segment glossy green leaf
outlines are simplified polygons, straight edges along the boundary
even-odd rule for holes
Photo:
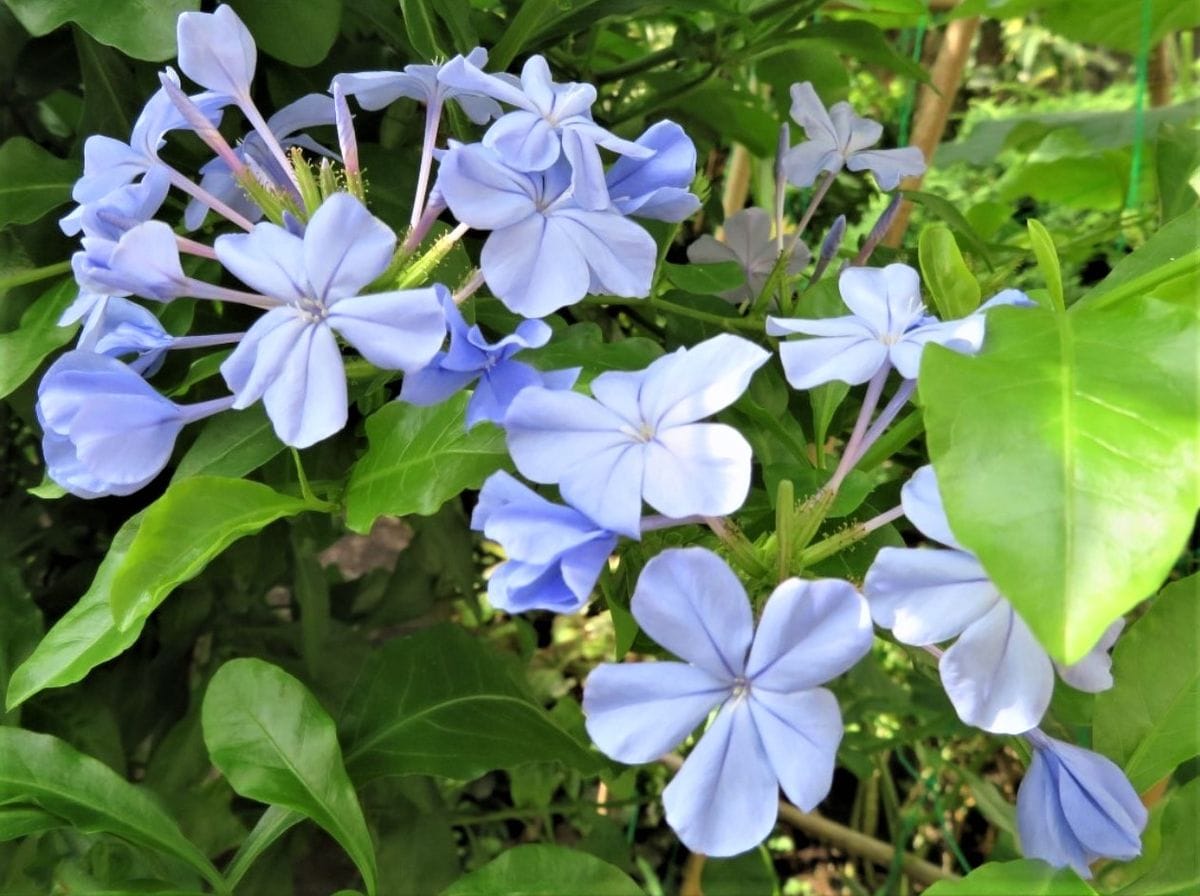
[[[399,0],[407,33],[415,51],[421,56],[423,61],[431,61],[445,55],[446,48],[442,46],[431,0]]]
[[[1000,307],[989,313],[984,351],[972,358],[934,345],[925,350],[919,381],[929,448],[952,527],[961,541],[978,555],[992,579],[1019,610],[1047,650],[1061,662],[1076,662],[1093,646],[1110,623],[1159,587],[1191,533],[1198,504],[1197,470],[1200,465],[1196,365],[1200,350],[1200,323],[1195,310],[1148,299],[1132,299],[1106,311],[1077,308],[1065,315],[1041,308]]]
[[[114,536],[107,554],[97,570],[91,585],[81,599],[56,622],[30,655],[13,673],[8,683],[6,702],[10,710],[44,689],[64,686],[81,680],[96,666],[120,654],[136,641],[142,629],[140,624],[122,630],[117,627],[109,605],[112,582],[127,554],[141,523],[142,514],[137,514],[124,523]]]
[[[1037,259],[1040,271],[1052,303],[1052,307],[1060,311],[1065,310],[1065,302],[1062,275],[1057,253],[1052,237],[1043,225],[1035,219],[1030,219],[1027,223],[1028,232],[1032,249]]]
[[[83,83],[84,99],[83,115],[79,124],[79,131],[84,134],[102,134],[122,140],[128,139],[136,112],[146,100],[136,84],[129,60],[118,51],[100,44],[80,29],[75,29],[74,36]]]
[[[520,7],[506,24],[500,39],[491,50],[489,55],[490,69],[503,72],[538,30],[538,28],[560,7],[556,0],[522,0]]]
[[[430,774],[467,781],[488,771],[536,761],[558,761],[582,771],[595,771],[603,761],[586,746],[556,725],[497,654],[456,625],[441,625],[389,643],[369,658],[348,702],[341,724],[351,772],[358,781],[383,775]]]
[[[502,430],[488,423],[481,423],[467,432],[464,421],[468,395],[460,392],[444,403],[431,407],[419,407],[399,402],[390,403],[367,419],[368,449],[352,469],[346,496],[347,526],[357,532],[366,533],[379,515],[431,514],[464,489],[478,488],[489,474],[509,464]]]
[[[1143,3],[1149,1],[1151,25],[1149,39],[1151,47],[1171,32],[1200,26],[1200,5],[1178,0],[1061,0],[1055,3],[1046,3],[1039,20],[1049,29],[1074,41],[1133,53],[1138,51],[1141,37],[1141,15]]]
[[[964,243],[970,250],[990,267],[992,263],[989,248],[977,231],[954,203],[937,194],[918,191],[906,190],[902,193],[905,198],[923,207],[941,219]]]
[[[746,272],[738,262],[728,261],[710,264],[664,264],[664,275],[675,286],[687,292],[699,295],[711,295],[739,287],[746,283]]]
[[[250,481],[200,476],[173,483],[165,493],[144,511],[142,522],[110,584],[109,604],[120,628],[138,627],[175,587],[199,574],[209,562],[233,542],[246,535],[256,532],[275,520],[300,513],[310,507],[304,500],[275,492],[271,487]]]
[[[545,845],[526,845],[510,849],[483,867],[461,878],[444,891],[442,896],[562,896],[566,894],[586,894],[590,896],[644,896],[644,891],[626,874],[614,866],[586,853],[564,847]]]
[[[180,460],[172,478],[173,482],[197,476],[241,477],[257,469],[283,451],[285,446],[275,435],[272,425],[260,403],[244,410],[226,412],[206,422],[196,439]]]
[[[65,826],[66,822],[57,816],[37,808],[18,805],[0,806],[0,843]]]
[[[964,878],[954,881],[939,881],[924,892],[928,896],[1096,896],[1096,891],[1069,869],[1055,869],[1043,862],[1034,860],[1020,860],[1007,862],[989,862],[974,870]]]
[[[964,317],[977,309],[981,300],[981,290],[977,281],[966,265],[953,234],[949,228],[942,224],[931,224],[924,227],[919,237],[918,254],[923,282],[933,301],[939,315],[945,321]]]
[[[1113,653],[1114,687],[1096,696],[1093,721],[1094,747],[1121,765],[1138,791],[1144,791],[1185,761],[1200,754],[1200,667],[1187,659],[1200,655],[1200,575],[1194,575],[1166,586],[1145,615],[1120,637]]]
[[[186,863],[223,893],[225,888],[218,872],[196,846],[186,839],[173,820],[147,792],[128,782],[103,763],[78,751],[55,737],[10,727],[0,727],[0,803],[19,801],[33,804],[67,821],[72,826],[84,832],[105,832]]]
[[[22,137],[11,137],[0,146],[0,227],[36,221],[48,212],[69,201],[72,186],[80,174],[79,162],[58,158],[29,139]]]
[[[260,817],[255,826],[242,842],[226,869],[225,878],[229,887],[235,889],[257,859],[273,844],[290,829],[305,820],[305,814],[277,805],[272,805]]]
[[[369,894],[376,891],[376,868],[372,842],[355,792],[345,769],[333,721],[302,683],[278,667],[257,659],[235,659],[224,664],[211,679],[202,706],[203,734],[212,760],[239,795],[304,814],[329,833],[347,852],[362,875]]]
[[[298,3],[291,0],[229,0],[230,5],[234,8],[252,34],[261,51],[294,66],[305,67],[313,66],[325,59],[338,35],[342,11],[342,0],[304,0]]]
[[[1119,896],[1192,896],[1200,891],[1200,863],[1197,859],[1197,821],[1200,817],[1200,780],[1193,779],[1169,795],[1162,810],[1162,817],[1159,825],[1160,845],[1152,866],[1146,873],[1118,891]]]
[[[79,292],[77,285],[68,279],[53,286],[37,299],[24,313],[17,328],[11,332],[0,334],[0,398],[7,396],[24,383],[39,367],[48,355],[69,341],[79,327],[75,324],[65,327],[58,327],[58,318]]]
[[[25,28],[35,36],[44,35],[67,22],[74,22],[102,44],[112,46],[133,57],[153,61],[162,61],[173,57],[176,51],[175,32],[176,20],[180,13],[201,8],[200,0],[156,0],[152,2],[131,2],[127,0],[4,0]]]
[[[1200,230],[1200,208],[1189,211],[1172,221],[1156,233],[1138,250],[1122,259],[1104,280],[1075,304],[1082,306],[1107,307],[1136,297],[1147,296],[1194,305],[1200,292],[1200,248],[1195,237]]]

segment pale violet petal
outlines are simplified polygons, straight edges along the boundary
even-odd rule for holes
[[[489,288],[509,309],[526,317],[541,317],[579,300],[587,293],[590,280],[588,261],[569,234],[541,214],[531,214],[522,221],[494,232],[487,239],[481,252],[481,267]]]
[[[365,358],[377,367],[389,370],[416,371],[428,364],[442,344],[446,328],[441,299],[437,287],[370,294],[343,299],[334,304],[325,321]]]
[[[721,516],[738,510],[745,501],[750,485],[752,461],[752,448],[738,430],[723,424],[701,423],[676,426],[662,430],[645,446],[644,497],[650,506],[669,517],[678,518],[694,515]]]
[[[823,688],[781,693],[752,686],[749,697],[749,707],[772,769],[789,800],[803,811],[810,811],[827,796],[832,784],[837,749],[843,735],[843,723],[837,700],[831,692]]]
[[[852,152],[846,162],[846,167],[851,171],[870,170],[874,176],[881,190],[888,191],[895,189],[904,177],[921,175],[927,168],[921,149],[913,146],[900,148],[881,150],[862,150]]]
[[[535,213],[536,188],[530,177],[505,165],[495,153],[480,145],[457,145],[445,154],[440,162],[437,186],[456,219],[474,228],[485,230],[496,230],[517,224]]]
[[[782,343],[779,348],[781,359],[788,382],[796,389],[808,389],[835,380],[857,386],[871,379],[888,360],[888,348],[877,339],[858,336],[845,337],[819,337]]]
[[[291,302],[298,302],[307,296],[310,290],[304,274],[304,244],[301,238],[272,223],[255,224],[250,233],[221,235],[215,240],[214,249],[221,264],[242,282],[264,295]]]
[[[349,193],[337,193],[325,200],[308,222],[303,240],[304,248],[304,270],[313,291],[312,295],[331,305],[339,299],[356,295],[387,268],[395,249],[396,239],[392,231],[384,222],[370,214],[362,203]]]
[[[901,489],[901,502],[905,515],[924,536],[941,544],[962,551],[967,551],[954,536],[945,512],[933,466],[927,464],[917,469]]]
[[[646,371],[640,399],[643,419],[658,432],[705,418],[729,406],[745,392],[755,371],[770,359],[769,353],[751,341],[732,334],[720,334],[687,349],[682,349],[654,361]]]
[[[1107,690],[1113,686],[1111,649],[1125,626],[1125,619],[1119,618],[1108,627],[1092,650],[1077,662],[1071,665],[1064,665],[1055,661],[1054,665],[1060,678],[1072,687],[1085,692],[1098,693]]]
[[[341,355],[332,332],[327,326],[313,324],[306,327],[292,347],[277,376],[263,393],[264,407],[280,440],[294,448],[304,448],[332,435],[344,427],[348,413],[347,387]]]

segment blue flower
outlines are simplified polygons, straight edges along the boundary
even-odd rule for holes
[[[503,114],[500,105],[493,99],[479,92],[454,87],[439,81],[438,75],[445,65],[407,65],[402,72],[390,71],[375,71],[338,74],[333,80],[346,96],[355,96],[362,108],[369,110],[380,110],[402,97],[412,99],[432,107],[439,107],[448,99],[455,100],[470,120],[477,124],[483,124]],[[464,61],[479,70],[487,64],[487,50],[477,46],[465,56]]]
[[[940,657],[939,672],[945,689],[960,718],[968,724],[996,733],[1018,734],[1037,726],[1049,705],[1054,685],[1054,664],[1022,618],[991,581],[979,560],[956,540],[945,515],[932,466],[924,466],[902,487],[902,505],[909,520],[927,537],[948,547],[941,549],[882,548],[865,576],[864,589],[875,623],[889,630],[899,642],[921,647],[957,639]],[[1077,664],[1059,669],[1064,680],[1080,690],[1097,692],[1112,686],[1109,651],[1124,623],[1115,623],[1088,655]]]
[[[617,542],[618,536],[598,525],[575,509],[547,501],[503,471],[493,474],[484,484],[470,526],[504,548],[507,559],[493,569],[488,581],[488,599],[494,607],[513,614],[542,608],[559,613],[574,613],[587,603],[595,583]]]
[[[683,221],[700,209],[700,201],[689,189],[695,176],[696,164],[696,151],[693,143],[681,127],[670,121],[661,121],[650,127],[636,140],[637,145],[653,151],[654,155],[645,160],[622,155],[611,167],[606,176],[607,189],[613,205],[623,215],[674,222]]]
[[[223,235],[216,240],[215,251],[222,264],[243,282],[281,303],[256,321],[232,355],[221,366],[221,372],[236,397],[234,408],[245,408],[261,398],[278,436],[285,444],[304,448],[342,429],[347,419],[347,386],[335,331],[372,363],[384,369],[414,371],[426,365],[438,350],[446,330],[438,288],[359,294],[389,266],[395,247],[395,234],[350,194],[340,193],[326,199],[307,224],[303,239],[274,224],[260,223],[248,234]]]
[[[644,159],[651,157],[653,150],[618,137],[593,122],[590,110],[596,98],[596,89],[590,85],[578,83],[554,84],[544,57],[537,55],[529,57],[522,70],[519,87],[504,78],[484,73],[467,59],[459,57],[446,64],[437,76],[441,82],[459,89],[487,95],[517,108],[497,119],[484,135],[483,144],[496,151],[506,164],[521,172],[540,172],[550,168],[563,156],[569,164],[574,198],[581,208],[596,210],[607,208],[609,201],[599,146],[623,155]]]
[[[804,128],[808,140],[788,150],[783,157],[782,166],[788,180],[796,186],[807,187],[813,183],[822,170],[835,174],[844,167],[854,172],[871,170],[882,190],[891,190],[897,187],[902,177],[918,175],[925,171],[926,165],[920,149],[913,147],[884,150],[869,150],[882,136],[882,127],[876,122],[856,115],[849,103],[837,102],[827,111],[809,82],[791,85],[791,117]]]
[[[114,241],[131,228],[152,218],[162,206],[169,190],[169,177],[163,168],[157,167],[149,170],[140,181],[119,187],[97,200],[79,205],[59,222],[61,230],[70,237],[82,232],[87,236],[98,236]]]
[[[230,407],[230,397],[182,407],[163,397],[128,366],[107,356],[86,351],[73,351],[63,354],[46,372],[38,388],[37,417],[44,431],[43,450],[49,476],[69,492],[84,498],[133,493],[154,479],[168,462],[177,436],[184,425]]]
[[[751,446],[735,428],[722,424],[697,422],[730,405],[746,390],[752,374],[770,358],[767,352],[743,338],[725,334],[658,359],[641,372],[606,371],[591,382],[592,398],[573,392],[530,387],[517,394],[504,420],[509,451],[519,471],[534,482],[558,484],[564,500],[607,529],[638,539],[643,500],[670,518],[731,513],[743,504],[750,485]]]
[[[283,147],[300,146],[320,155],[331,156],[330,152],[305,135],[296,136],[300,130],[335,123],[333,98],[319,94],[308,94],[279,110],[267,120],[268,127]],[[223,159],[215,157],[200,168],[201,177],[200,188],[220,200],[250,221],[258,221],[262,216],[262,210],[246,194]],[[291,190],[290,180],[258,133],[251,131],[233,152],[269,190]],[[189,202],[184,215],[185,225],[190,231],[200,227],[210,207],[193,197]]]
[[[72,266],[76,280],[84,290],[106,295],[136,295],[165,303],[189,292],[195,283],[183,273],[175,232],[166,223],[151,220],[131,228],[114,241],[98,237],[84,237],[81,242],[83,249],[72,256]]]
[[[648,232],[613,209],[589,210],[578,206],[569,188],[568,172],[562,164],[529,175],[506,165],[496,153],[482,145],[455,145],[441,160],[437,188],[457,219],[473,228],[492,231],[483,245],[480,264],[490,289],[510,309],[527,317],[541,317],[582,298],[588,291],[627,297],[648,296],[658,251]]]
[[[157,317],[141,306],[122,297],[104,297],[90,313],[80,333],[76,349],[106,355],[118,359],[134,354],[134,359],[126,362],[131,369],[144,376],[152,374],[161,364],[165,354],[174,340],[163,328]]]
[[[756,634],[745,589],[722,559],[709,551],[696,547],[663,551],[644,567],[631,602],[631,612],[645,633],[682,660],[598,666],[586,680],[583,703],[588,733],[602,752],[619,761],[632,764],[653,761],[683,741],[715,709],[720,709],[663,795],[666,818],[688,849],[711,856],[730,856],[754,847],[768,835],[777,817],[779,786],[800,809],[812,810],[829,792],[843,725],[835,696],[821,685],[852,667],[870,649],[872,634],[866,603],[847,581],[787,579],[776,588],[765,605]]]
[[[543,373],[527,364],[513,359],[513,355],[526,348],[540,347],[550,339],[551,328],[541,321],[529,320],[520,323],[515,333],[494,343],[488,342],[477,325],[469,327],[452,298],[446,295],[443,306],[450,333],[450,350],[436,354],[429,365],[404,377],[399,399],[422,407],[439,403],[479,379],[466,410],[466,424],[469,429],[482,420],[501,424],[510,403],[521,390],[531,385],[552,389],[570,389],[581,370],[577,368]]]
[[[256,68],[256,46],[252,35],[231,7],[222,4],[213,13],[185,12],[178,17],[176,30],[179,67],[192,80],[211,91],[241,100],[249,98],[249,92]]]
[[[1045,861],[1055,867],[1071,867],[1081,878],[1091,878],[1089,864],[1103,857],[1127,861],[1142,854],[1141,836],[1149,815],[1127,777],[1111,760],[1095,752],[1051,738],[1037,730],[1026,735],[1034,748],[1032,761],[1019,788],[1017,798],[1017,822],[1022,851],[1027,856]]]
[[[748,208],[729,216],[724,223],[724,237],[720,242],[706,233],[687,247],[688,260],[696,265],[736,261],[745,273],[746,281],[744,285],[722,292],[721,296],[733,302],[752,300],[760,294],[777,262],[779,255],[777,243],[772,237],[772,216],[761,208]],[[794,237],[785,241],[785,250],[790,254],[786,274],[798,275],[811,260],[811,253],[804,243]]]

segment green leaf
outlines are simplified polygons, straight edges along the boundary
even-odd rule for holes
[[[229,0],[230,4],[242,19],[262,51],[290,65],[301,67],[312,67],[325,59],[338,35],[342,11],[342,0],[308,0],[298,3],[293,0]]]
[[[202,706],[202,723],[205,743],[212,759],[238,794],[261,802],[302,813],[328,832],[347,852],[362,875],[369,894],[376,891],[376,868],[372,843],[362,811],[344,765],[332,719],[300,681],[275,666],[258,659],[235,659],[224,664],[211,679]]]
[[[125,522],[115,535],[109,549],[86,593],[49,631],[26,660],[14,671],[8,684],[6,702],[8,708],[13,709],[44,689],[65,686],[81,680],[96,666],[120,654],[136,641],[143,626],[139,624],[122,630],[116,626],[109,603],[112,582],[127,554],[143,518],[140,513]]]
[[[1055,869],[1044,862],[1026,859],[1007,862],[989,862],[976,869],[964,878],[954,881],[939,881],[925,891],[926,896],[1096,896],[1096,891],[1069,869]]]
[[[1166,801],[1160,824],[1161,847],[1149,871],[1118,891],[1120,896],[1191,896],[1200,891],[1200,864],[1197,860],[1196,843],[1196,824],[1200,814],[1200,780],[1194,779],[1169,795]]]
[[[0,334],[0,398],[7,396],[24,383],[39,367],[48,355],[69,341],[77,330],[77,325],[58,327],[58,319],[78,293],[78,286],[69,279],[54,285],[35,301],[22,315],[19,326],[11,332]]]
[[[424,61],[430,61],[446,55],[446,50],[441,44],[434,12],[430,0],[399,0],[407,33],[414,49]]]
[[[482,422],[467,432],[464,421],[468,395],[460,392],[444,403],[429,408],[398,402],[389,403],[367,420],[368,449],[352,469],[346,496],[346,516],[348,528],[365,535],[379,515],[431,514],[464,489],[478,488],[487,476],[509,464],[502,429]]]
[[[461,878],[442,892],[442,896],[561,896],[565,894],[586,894],[590,896],[645,896],[644,891],[627,875],[616,867],[593,856],[565,847],[545,845],[526,845],[510,849],[483,867]]]
[[[11,727],[0,727],[0,803],[20,801],[33,804],[63,819],[79,831],[109,833],[135,844],[186,863],[223,893],[226,889],[218,872],[196,846],[187,840],[171,818],[148,793],[125,780],[104,764],[51,736]]]
[[[258,531],[275,520],[311,509],[304,500],[279,493],[267,486],[249,481],[200,476],[173,483],[164,494],[144,511],[143,518],[124,559],[112,579],[109,600],[113,616],[121,629],[139,626],[175,587],[199,574],[214,557],[239,538]]]
[[[1046,284],[1048,293],[1052,303],[1051,307],[1060,311],[1066,310],[1061,269],[1053,240],[1046,228],[1037,219],[1028,219],[1027,227],[1032,249],[1037,259],[1039,268]]]
[[[17,805],[0,806],[0,843],[66,826],[66,822],[57,816],[37,808]]]
[[[799,35],[804,40],[816,40],[858,60],[878,64],[919,83],[927,82],[930,76],[917,62],[897,52],[884,32],[874,25],[857,19],[842,21],[825,20],[819,23],[806,25]]]
[[[1041,308],[1000,307],[989,312],[985,350],[973,358],[933,345],[924,353],[919,382],[929,448],[953,530],[978,557],[1003,594],[1012,602],[1053,657],[1068,664],[1081,659],[1113,621],[1159,587],[1192,531],[1198,503],[1197,467],[1200,463],[1196,376],[1200,328],[1196,310],[1147,299],[1132,299],[1103,312],[1077,307],[1064,315]]]
[[[664,275],[676,287],[697,295],[713,295],[739,287],[746,283],[746,272],[737,261],[729,261],[710,264],[680,264],[666,263],[664,267]]]
[[[1159,199],[1161,222],[1167,223],[1195,207],[1199,199],[1193,178],[1200,167],[1200,146],[1194,125],[1181,127],[1169,126],[1160,128],[1155,147],[1155,169]]]
[[[176,21],[180,13],[200,9],[200,0],[157,0],[153,2],[122,0],[4,0],[20,22],[33,36],[42,36],[69,21],[75,22],[100,43],[115,47],[131,57],[152,61],[163,61],[175,56]]]
[[[1121,765],[1137,790],[1143,791],[1174,770],[1181,762],[1200,754],[1200,667],[1181,658],[1196,657],[1200,648],[1200,628],[1197,623],[1200,610],[1200,575],[1194,575],[1166,586],[1145,614],[1119,639],[1113,653],[1114,687],[1096,696],[1093,719],[1094,747]]]
[[[495,71],[503,71],[527,44],[550,14],[558,9],[557,0],[522,0],[520,8],[506,24],[500,39],[494,46],[489,55],[490,68]]]
[[[1122,302],[1134,297],[1147,296],[1194,305],[1196,296],[1200,293],[1200,248],[1196,244],[1196,235],[1200,230],[1200,209],[1194,209],[1172,221],[1156,233],[1139,249],[1121,260],[1104,280],[1077,302],[1076,306],[1105,307]]]
[[[967,219],[954,204],[937,194],[906,190],[902,193],[905,198],[927,209],[945,222],[988,267],[992,267],[991,256],[987,244]]]
[[[226,869],[225,879],[230,889],[235,889],[253,864],[265,851],[290,829],[304,820],[305,815],[274,804],[268,808],[259,819],[255,826],[242,842]]]
[[[1047,3],[1039,19],[1049,29],[1074,41],[1134,53],[1139,50],[1142,4],[1148,0],[1060,0],[1056,3]],[[1200,26],[1200,5],[1176,0],[1149,0],[1151,23],[1149,45],[1153,46],[1169,33]]]
[[[639,337],[627,338],[606,342],[599,326],[593,323],[587,322],[570,325],[563,333],[557,333],[551,342],[542,348],[523,353],[521,357],[543,370],[583,367],[580,382],[586,383],[605,370],[637,370],[645,367],[662,354],[662,348],[655,340]]]
[[[584,772],[595,771],[603,761],[585,745],[557,726],[498,655],[459,627],[447,623],[389,643],[368,660],[341,719],[350,770],[357,781],[384,775],[429,774],[467,781],[493,769],[508,768],[534,761],[558,761]]]
[[[227,412],[205,423],[199,435],[180,460],[172,478],[174,482],[197,476],[241,477],[257,469],[283,451],[285,446],[275,435],[272,425],[260,403],[245,410]]]
[[[918,252],[922,278],[942,319],[949,320],[965,317],[979,307],[981,299],[981,290],[979,284],[966,265],[952,232],[946,225],[934,223],[924,227],[919,238]]]
[[[135,82],[129,61],[119,52],[96,42],[81,29],[75,29],[74,35],[83,83],[84,98],[83,115],[79,125],[79,132],[86,135],[103,134],[121,140],[127,139],[131,131],[135,114],[145,99]]]
[[[11,137],[0,146],[0,228],[12,224],[26,224],[37,220],[50,211],[70,200],[71,188],[81,173],[77,162],[58,158],[25,137]]]

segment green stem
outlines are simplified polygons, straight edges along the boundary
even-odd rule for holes
[[[903,516],[903,508],[898,506],[868,520],[848,527],[807,548],[800,553],[798,564],[801,568],[807,568],[844,550],[865,538],[875,530],[896,520]]]
[[[69,260],[19,272],[0,279],[0,293],[12,288],[48,279],[71,270],[71,264]]]
[[[857,461],[853,468],[862,471],[871,471],[908,444],[924,431],[924,422],[921,410],[915,410],[889,428]]]

